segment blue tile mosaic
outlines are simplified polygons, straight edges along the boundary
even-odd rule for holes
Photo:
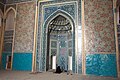
[[[51,48],[56,48],[57,46],[57,41],[51,41]]]
[[[117,77],[117,71],[116,58],[116,54],[88,54],[86,57],[86,74],[91,74],[101,76],[106,76]]]
[[[51,6],[53,7],[50,6],[48,7],[44,7],[44,21],[54,12],[58,9],[57,8],[56,6]]]
[[[36,53],[37,61],[36,59],[37,65],[36,63],[37,67],[37,71],[45,71],[45,70],[46,65],[45,67],[46,60],[45,56],[46,54],[46,39],[48,39],[44,36],[46,36],[46,31],[47,23],[57,15],[61,13],[62,14],[66,16],[68,16],[66,17],[70,19],[73,24],[74,27],[77,23],[81,28],[81,0],[52,0],[54,1],[43,2],[39,3],[40,7],[39,5],[39,16],[38,31],[37,48],[37,55]],[[72,57],[73,55],[73,72],[77,72],[78,69],[76,68],[78,67],[77,60],[75,53],[76,53],[75,50],[75,45],[71,45],[74,47],[70,48],[73,50],[72,55],[73,53]],[[75,29],[73,29],[72,38],[75,38]],[[72,39],[73,44],[75,44],[75,39]],[[82,69],[80,66],[79,66],[80,69],[79,70],[80,74]],[[82,62],[82,60],[80,63],[81,66]],[[44,12],[43,13],[43,14],[40,13]],[[82,53],[80,52],[79,52],[80,54]],[[44,22],[46,23],[41,23]]]
[[[47,36],[46,31],[47,25],[49,20],[50,20],[56,15],[60,13],[64,15],[65,15],[70,18],[70,19],[73,23],[73,25],[75,25],[74,20],[70,17],[72,16],[70,16],[66,13],[60,10],[59,11],[55,13],[51,16],[49,18],[44,24],[43,28],[42,29],[42,35],[43,33],[42,37],[41,42],[42,40],[41,47],[42,45],[41,54],[41,62],[40,60],[41,64],[40,67],[41,65],[41,71],[45,71],[46,65],[45,66],[46,62],[46,55],[45,57],[46,53],[46,44],[47,46],[46,41],[47,39],[46,34]],[[75,46],[74,44],[72,48],[73,48],[73,65],[72,63],[73,67],[73,72],[77,71],[74,69],[76,68],[75,63],[76,65],[75,58],[75,48],[74,50]],[[75,38],[75,29],[73,27],[74,32],[73,30],[72,36],[74,36],[74,37],[71,38]],[[75,39],[72,39],[72,43],[75,44]],[[64,37],[61,37],[62,40]]]
[[[13,67],[12,65],[13,69],[13,70],[17,70],[26,71],[31,71],[32,69],[32,53],[14,53],[13,58]]]
[[[61,69],[65,70],[69,70],[67,69],[68,65],[68,58],[67,60],[68,56],[67,45],[66,46],[67,42],[66,43],[67,40],[67,36],[65,35],[59,35],[58,40],[59,46],[59,50],[58,48],[59,52],[58,54],[60,55],[57,56],[58,60],[58,62],[57,60],[59,67],[60,65]]]
[[[53,5],[49,6],[51,5],[48,6],[45,6],[44,9],[44,21],[52,14],[56,11],[58,10],[62,10],[68,13],[75,19],[75,15],[77,7],[76,4],[76,2],[72,2],[74,3],[67,3],[63,4],[65,3],[61,4],[60,4],[55,5],[57,4]]]

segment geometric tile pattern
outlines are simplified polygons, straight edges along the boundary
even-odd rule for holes
[[[57,10],[59,11],[55,13],[63,12],[61,13],[65,12],[65,16],[67,12],[67,16],[69,14],[73,19],[70,19],[72,20],[74,19],[76,22],[76,23],[78,22],[79,29],[81,29],[81,0],[56,0],[54,1],[42,2],[38,5],[40,5],[39,7],[39,11],[40,15],[39,13],[38,29],[38,33],[37,37],[38,35],[37,39],[38,37],[37,42],[37,52],[36,56],[37,58],[37,62],[36,60],[38,67],[37,65],[37,70],[40,71],[44,71],[46,66],[45,67],[46,58],[45,60],[46,47],[44,46],[46,46],[45,42],[46,44],[46,39],[45,34],[46,36],[46,31],[44,31],[46,27],[46,25],[44,25],[44,28],[42,22],[49,21],[50,20],[49,18],[51,14],[53,16],[51,17],[52,19],[54,15],[55,16],[53,13],[54,12]],[[76,54],[75,49],[73,49],[73,53],[74,52],[73,55],[72,59],[73,61],[73,72],[76,72],[77,70],[77,63],[76,59],[77,60],[75,56],[76,56]],[[75,39],[72,39],[72,41],[74,45],[70,45],[73,46],[75,48]],[[43,9],[44,15],[40,14],[42,13],[42,6],[44,6]],[[71,2],[69,1],[77,1],[77,3]],[[58,4],[56,5],[53,3],[60,3],[58,7]],[[78,10],[78,17],[75,16],[77,16],[76,12],[77,13]],[[79,50],[80,52],[79,54],[81,54],[81,49]],[[53,36],[51,38],[55,40]],[[53,4],[54,5],[49,5],[49,4]],[[75,32],[72,34],[75,35]],[[77,7],[76,5],[78,5],[78,9]],[[83,33],[79,34],[79,35],[83,35],[81,34]],[[75,38],[75,36],[72,37]],[[80,68],[79,68],[80,70],[82,69]],[[66,3],[63,2],[68,2]],[[48,5],[46,6],[43,5]],[[40,35],[42,34],[43,36]],[[41,41],[42,38],[42,43]],[[63,47],[65,46],[64,44]],[[80,39],[82,39],[81,37]],[[82,64],[81,62],[80,64]],[[42,18],[42,21],[41,20]],[[81,58],[81,55],[80,56]]]
[[[12,43],[4,43],[4,52],[12,52]]]
[[[69,40],[67,36],[68,35],[63,34],[59,34],[59,37],[58,35],[54,36],[56,35],[50,37],[53,37],[51,38],[51,46],[52,44],[51,48],[51,52],[52,56],[56,55],[57,57],[57,65],[60,66],[61,69],[64,70],[68,70],[68,55],[69,57],[68,51],[68,44],[67,46],[68,42],[67,40]],[[70,55],[72,56],[73,51],[72,50],[72,45],[71,47],[69,50],[70,50],[69,53],[72,53]],[[54,40],[56,41],[52,41],[52,40]],[[59,46],[58,48],[56,47]],[[72,40],[71,43],[72,44]],[[57,38],[58,39],[56,39],[56,38]]]
[[[13,32],[15,31],[12,30],[8,30],[10,31],[5,31],[4,36],[4,50],[2,51],[7,52],[12,52],[12,48],[13,36]]]
[[[67,39],[67,36],[65,35],[61,35],[63,34],[59,35],[58,39],[59,47],[59,52],[57,57],[58,59],[58,65],[62,68],[60,69],[67,70],[68,62],[68,57],[67,44],[66,46],[67,42],[66,43]],[[63,45],[63,43],[64,43],[64,44]]]
[[[94,0],[85,0],[85,49],[87,53],[96,52],[115,52],[115,39],[114,37],[115,33],[114,35],[113,15],[113,5],[112,0],[96,0],[98,1]]]
[[[47,21],[44,26],[42,26],[42,32],[39,31],[41,31],[40,28],[42,24],[39,24],[42,23],[40,21],[42,15],[39,15],[39,21],[40,23],[39,23],[38,27],[39,25],[38,29],[39,27],[38,31],[39,29],[38,33],[38,37],[41,37],[42,41],[41,39],[42,43],[38,42],[37,44],[41,46],[38,46],[37,52],[38,50],[39,52],[37,53],[41,55],[41,61],[37,61],[42,64],[41,65],[40,69],[43,71],[45,70],[46,64],[45,66],[46,60],[46,56],[45,58],[46,52],[46,28],[47,24],[46,26]],[[72,16],[74,19],[76,15],[75,16],[75,10],[74,13],[73,15],[72,13],[74,12],[70,12],[71,11],[73,10],[69,9],[69,10],[67,8],[70,8],[72,4],[73,5],[75,5],[72,7],[76,9],[76,3],[74,2],[72,3],[65,3],[58,6],[59,5],[56,5],[52,6],[54,5],[50,6],[52,5],[46,7],[45,5],[43,8],[44,12],[43,10],[44,13],[44,17],[43,17],[42,17],[44,21],[42,22],[46,22],[45,21],[49,16],[52,17],[50,16],[52,13],[49,12],[55,12],[54,11],[50,11],[48,10],[53,10],[57,9],[59,14],[59,12],[61,12],[65,14],[65,15],[69,15],[68,14]],[[73,57],[73,65],[75,65],[75,54]],[[63,41],[61,46],[63,47],[66,46],[62,44],[64,43]],[[38,38],[38,41],[40,41],[40,38]],[[41,47],[41,51],[39,50]],[[54,17],[54,15],[51,16]],[[39,35],[42,34],[42,36]],[[44,2],[43,5],[45,4]],[[53,7],[55,8],[50,8]],[[41,12],[41,7],[40,9]],[[75,71],[75,66],[74,69]],[[41,4],[39,5],[41,6]],[[68,11],[70,11],[68,12],[66,11]],[[48,11],[49,13],[48,15]],[[48,21],[50,20],[46,20]],[[66,9],[65,8],[66,6]]]
[[[59,65],[62,70],[67,70],[67,65],[69,65],[65,63],[67,63],[67,58],[66,57],[68,56],[63,55],[65,56],[61,55],[59,56],[59,60],[58,67]]]
[[[56,35],[52,35],[51,33],[50,38],[51,39],[57,40],[58,38],[58,36]]]
[[[15,29],[16,27],[15,32],[15,52],[32,52],[33,48],[33,42],[34,44],[33,39],[34,26],[35,12],[35,3],[31,2],[32,3],[17,4],[17,14],[16,21],[16,25]]]
[[[61,42],[60,46],[62,47],[66,47],[66,41],[61,41],[60,44]]]
[[[57,41],[51,41],[51,48],[57,48]]]
[[[75,8],[76,8],[75,4],[71,3],[66,4],[68,3],[65,4],[67,5],[62,4],[64,5],[60,4],[59,6],[59,3],[56,7],[56,5],[50,6],[46,6],[43,8],[45,9],[44,12],[45,17],[44,15],[44,21],[53,13],[57,10],[59,9],[67,12],[74,18],[75,18],[75,12],[76,14],[75,10],[76,12]]]
[[[57,49],[51,49],[51,54],[52,56],[56,56],[57,52]]]
[[[43,8],[44,16],[41,15],[43,14],[39,14],[38,30],[38,34],[37,47],[37,56],[36,54],[37,58],[37,63],[40,64],[42,64],[37,67],[39,68],[38,71],[42,70],[43,71],[44,71],[46,66],[45,65],[46,60],[45,55],[45,49],[46,51],[45,47],[42,46],[46,46],[46,44],[41,44],[46,42],[46,37],[43,37],[46,35],[46,31],[43,30],[47,27],[46,26],[45,24],[43,29],[43,25],[41,21],[39,20],[41,19],[45,20],[43,21],[44,23],[46,19],[49,19],[49,16],[55,12],[55,10],[59,10],[60,12],[64,11],[62,12],[67,12],[68,14],[72,16],[72,17],[76,22],[78,21],[79,29],[81,29],[81,0],[56,0],[54,1],[46,2],[40,3],[39,11],[41,11],[38,13],[42,13],[41,10],[42,10],[41,6],[51,4],[58,3],[60,3],[58,7],[58,4],[57,5],[53,5],[45,6]],[[76,55],[75,49],[74,48],[73,50],[74,53],[75,52],[72,56],[73,56],[72,58],[73,62],[72,66],[73,64],[73,72],[76,72],[77,68],[77,66],[76,57],[75,59]],[[74,45],[71,45],[72,46],[75,48],[75,36],[71,37],[73,38],[73,41],[72,41]],[[78,2],[77,4],[73,2],[74,3],[63,3],[65,2],[69,2],[72,1],[76,1]],[[78,13],[78,19],[77,21],[77,19],[76,14],[78,9],[79,12]],[[78,4],[78,8],[75,7],[77,7],[76,5]],[[41,48],[41,51],[40,48],[41,46],[44,48]],[[43,41],[39,40],[42,39],[43,39]],[[75,33],[72,34],[75,35]],[[63,41],[62,45],[64,43]],[[82,52],[78,53],[81,54],[81,53]],[[79,64],[83,65],[80,63],[79,63]],[[80,68],[79,68],[80,70],[82,69]],[[83,34],[78,34],[81,35]],[[65,46],[64,44],[63,47]],[[42,32],[41,31],[42,28]],[[82,39],[81,37],[80,39]],[[42,34],[42,37],[41,35]],[[81,58],[81,55],[80,56]]]
[[[111,76],[115,77],[117,76],[116,61],[116,57],[115,53],[103,54],[97,53],[96,55],[96,52],[115,52],[115,46],[113,21],[112,2],[112,0],[95,0],[89,1],[91,0],[85,0],[85,42],[86,44],[85,48],[87,53],[94,53],[92,54],[88,54],[86,57],[86,72],[87,74],[91,74],[103,76]],[[18,9],[17,14],[17,24],[16,28],[15,51],[17,52],[27,52],[32,51],[33,41],[33,29],[34,23],[35,7],[34,3],[26,3],[24,4],[18,4]],[[51,14],[57,10],[60,9],[67,12],[75,19],[76,19],[75,14],[76,16],[76,7],[72,5],[68,4],[66,5],[60,5],[56,7],[56,5],[52,6],[46,6],[49,8],[45,8],[45,13],[44,20],[46,20],[49,16]],[[38,64],[43,66],[39,66],[42,71],[46,67],[42,65],[46,65],[45,64],[45,54],[42,53],[45,51],[46,51],[45,45],[46,41],[41,41],[43,42],[42,47],[43,45],[43,50],[41,53],[40,50],[39,51],[41,45],[37,45],[38,47],[37,52],[40,53],[36,55],[37,57],[37,62]],[[78,72],[81,73],[82,71],[82,62],[81,51],[78,51]],[[40,36],[41,33],[45,35],[46,35],[46,31],[40,32],[41,28],[40,23],[39,21],[38,34],[38,44],[40,44],[40,38],[43,38],[43,40],[47,40],[45,36]],[[21,60],[22,62],[27,61],[26,63],[29,61],[31,62],[31,54],[29,55],[28,53],[24,55],[22,55],[23,60]],[[78,12],[78,17],[79,15],[78,21],[78,25],[81,26],[80,24],[81,24],[80,20],[81,18],[81,14],[82,13]],[[57,0],[54,2],[59,2],[64,1],[62,2],[69,1],[71,0]],[[33,1],[31,0],[14,0],[15,2],[24,1]],[[75,57],[74,57],[73,60],[75,64],[72,65],[75,65],[77,63]],[[62,62],[66,63],[65,62],[65,58],[61,58]],[[81,5],[79,3],[79,10],[80,12],[80,7]],[[18,59],[22,58],[21,57],[19,54]],[[41,15],[39,15],[39,19],[41,19]],[[75,1],[79,1],[80,3],[80,0],[72,0]],[[67,45],[63,45],[64,48]],[[42,61],[41,65],[40,62],[38,61]],[[18,64],[16,64],[20,66],[22,65]],[[75,66],[73,66],[76,71]],[[3,56],[6,56],[4,53]],[[25,57],[30,57],[28,60],[28,58]],[[5,58],[3,61],[6,60]],[[72,41],[75,42],[75,41],[76,40]],[[74,56],[75,56],[75,54],[73,54]],[[27,67],[28,67],[26,64],[25,64]],[[7,2],[10,3],[12,2]],[[43,30],[45,29],[44,27]],[[64,41],[63,44],[65,43]],[[74,46],[76,45],[71,45]],[[27,36],[27,40],[26,38]]]

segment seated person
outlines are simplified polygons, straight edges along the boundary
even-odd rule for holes
[[[56,69],[56,72],[54,73],[59,73],[60,74],[62,72],[60,68],[60,67],[59,65]]]

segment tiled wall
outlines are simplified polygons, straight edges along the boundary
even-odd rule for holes
[[[112,0],[85,0],[85,44],[86,58],[86,74],[90,74],[102,76],[109,76],[116,77],[117,75],[116,57],[115,46],[114,30],[113,21],[114,23],[113,16],[113,5]]]
[[[35,19],[35,3],[26,3],[22,4],[18,4],[17,7],[17,16],[16,21],[18,22],[16,22],[15,37],[15,48],[14,52],[32,52],[33,48],[33,42],[34,44],[33,40],[33,36]]]
[[[32,69],[32,53],[14,53],[13,62],[12,68],[13,67],[12,69],[15,70],[27,71],[31,71]]]
[[[43,71],[45,70],[45,66],[46,58],[45,60],[46,56],[45,58],[46,50],[46,39],[45,35],[46,31],[45,32],[48,21],[50,21],[55,16],[60,13],[65,15],[70,19],[74,26],[75,25],[77,26],[75,27],[79,27],[79,29],[81,29],[81,25],[76,25],[76,24],[80,24],[82,22],[78,22],[78,20],[77,19],[81,20],[80,17],[79,18],[77,17],[80,16],[81,11],[80,7],[78,8],[77,9],[77,4],[81,5],[79,4],[81,4],[79,0],[58,0],[56,1],[46,2],[40,3],[39,12],[40,13],[42,13],[42,7],[43,9],[43,15],[41,14],[39,14],[39,18],[38,29],[38,39],[37,46],[38,46],[37,50],[38,48],[37,52],[38,50],[37,57],[37,63],[42,65],[37,66],[40,68],[38,69]],[[73,65],[72,63],[73,67],[72,65],[73,69],[73,72],[77,72],[77,63],[76,59],[77,60],[75,56],[76,56],[75,49],[74,47],[73,51],[74,52],[73,55]],[[74,38],[73,40],[72,38],[73,42],[75,42],[75,35],[74,37],[75,34],[73,30],[73,38]],[[41,25],[45,25],[42,28],[42,32],[41,29]],[[81,67],[79,67],[80,70],[79,71],[81,74]],[[81,50],[79,50],[79,54],[81,54]],[[83,64],[80,62],[79,65],[81,66],[80,64]],[[76,14],[78,11],[79,15],[77,14]],[[60,4],[55,4],[58,3]],[[38,42],[41,41],[43,42]],[[73,45],[74,46],[75,48],[75,45]],[[41,52],[40,50],[41,47]],[[38,60],[41,59],[43,60]],[[41,35],[42,33],[42,37]],[[79,35],[81,35],[80,33]],[[64,3],[65,2],[67,3]]]
[[[89,53],[94,52],[115,52],[115,41],[114,34],[115,36],[114,32],[113,19],[112,4],[112,0],[85,0],[85,41],[86,39],[85,43],[86,47],[85,45],[86,52],[91,52]]]
[[[14,70],[18,70],[25,71],[23,70],[31,71],[32,67],[32,57],[33,43],[34,43],[33,41],[35,20],[35,4],[34,2],[31,2],[27,3],[17,4],[17,12],[15,31],[15,44],[13,56],[13,62],[12,67],[13,65],[12,69]],[[3,61],[2,65],[4,69],[6,65],[6,61],[7,55],[10,55],[7,53],[3,53],[2,58],[2,63]]]
[[[13,36],[13,32],[15,31],[12,30],[8,30],[10,31],[5,31],[4,34],[4,42],[3,46],[4,44],[3,51],[4,52],[12,52],[12,48]]]
[[[100,76],[106,76],[117,77],[117,73],[116,60],[116,54],[110,53],[112,54],[108,53],[110,54],[102,54],[96,53],[98,54],[87,54],[86,59],[86,74],[90,74]]]
[[[86,74],[90,74],[102,76],[110,76],[117,77],[116,60],[115,44],[114,33],[113,19],[112,6],[112,0],[85,0],[85,43],[86,61]],[[15,48],[13,60],[13,69],[16,70],[31,70],[32,66],[32,59],[33,41],[33,37],[35,13],[35,3],[24,3],[22,4],[17,4],[17,13],[15,35]],[[78,56],[78,64],[77,66],[79,67],[78,72],[81,73],[82,71],[81,72],[82,67],[81,46],[79,47]],[[50,9],[51,11],[56,8],[52,8],[52,10],[51,9],[53,6],[45,7],[43,8],[45,9],[49,9],[45,12],[44,21],[50,15],[46,12]],[[5,68],[6,59],[6,55],[10,55],[6,53],[7,54],[1,55],[3,56],[2,59],[3,65]],[[80,28],[78,35],[78,41],[82,42],[81,39],[82,41],[81,33],[82,35],[81,28],[80,26],[79,30]],[[60,6],[62,7],[57,7],[58,10],[60,8],[63,10],[71,10]],[[41,27],[38,27],[39,30],[38,37],[40,37],[42,36],[39,36],[41,33],[40,29]],[[80,13],[79,15],[78,24],[82,23],[79,21],[81,17]],[[77,14],[73,14],[72,16],[74,20],[77,17],[73,16]],[[45,58],[43,58],[43,63],[44,65]],[[42,15],[40,13],[39,18],[40,19]],[[40,58],[39,55],[38,53],[37,59]],[[40,5],[44,5],[46,3],[44,3]],[[79,14],[80,12],[80,6],[79,8]],[[42,24],[40,23],[39,23],[39,26]],[[40,59],[37,61],[39,62]],[[37,39],[40,40],[39,38]],[[40,45],[39,48],[40,50]],[[45,53],[43,56],[44,57]],[[20,63],[22,64],[17,64]]]

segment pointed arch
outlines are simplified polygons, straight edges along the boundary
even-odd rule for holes
[[[7,35],[7,38],[10,38],[12,36],[12,40],[5,43],[3,43],[4,47],[6,50],[7,51],[11,53],[9,56],[11,57],[11,61],[10,62],[11,64],[9,66],[11,67],[8,67],[8,63],[7,61],[6,64],[6,69],[12,69],[13,61],[14,45],[15,33],[15,28],[16,22],[15,17],[16,19],[16,12],[15,8],[11,7],[10,7],[5,11],[4,16],[5,22],[4,26],[4,30],[3,34],[8,34],[10,31],[11,35],[10,33],[8,37]],[[3,35],[3,37],[3,42],[5,39]],[[10,47],[7,46],[8,44],[9,46]],[[9,36],[10,36],[10,37],[9,37]]]
[[[4,16],[6,20],[7,16],[7,14],[10,13],[8,12],[12,10],[14,12],[15,16],[16,19],[16,10],[12,7],[11,7],[6,10]]]
[[[46,72],[46,61],[47,57],[46,59],[47,51],[48,48],[47,47],[48,41],[47,43],[48,38],[47,40],[48,36],[47,38],[48,35],[46,34],[50,34],[48,32],[48,26],[51,21],[55,18],[60,15],[64,17],[68,20],[69,20],[70,23],[72,27],[71,34],[72,32],[72,46],[73,44],[72,49],[72,54],[73,52],[72,57],[72,68],[73,72],[77,71],[75,70],[76,64],[75,66],[76,59],[75,55],[76,57],[75,52],[76,52],[75,49],[75,44],[76,46],[75,41],[75,26],[76,28],[75,22],[72,16],[68,13],[62,10],[58,10],[53,13],[44,21],[41,32],[42,32],[41,36],[44,38],[41,39],[42,43],[41,44],[42,48],[41,46],[41,51],[40,51],[42,54],[41,53],[42,57],[43,58],[45,58],[41,61],[43,62],[41,67],[43,71],[44,69]],[[45,43],[47,44],[42,44]]]
[[[53,13],[45,20],[45,23],[43,25],[46,27],[46,29],[48,29],[48,24],[55,18],[59,15],[63,16],[63,17],[65,17],[66,19],[69,20],[70,24],[72,25],[72,31],[75,30],[75,22],[73,18],[71,15],[64,11],[63,10],[58,10]],[[72,24],[73,24],[73,25]]]
[[[0,10],[0,14],[3,19],[3,13],[1,9]]]
[[[15,18],[15,13],[13,8],[9,8],[6,12],[5,15],[6,23],[5,30],[14,30],[14,26]]]

